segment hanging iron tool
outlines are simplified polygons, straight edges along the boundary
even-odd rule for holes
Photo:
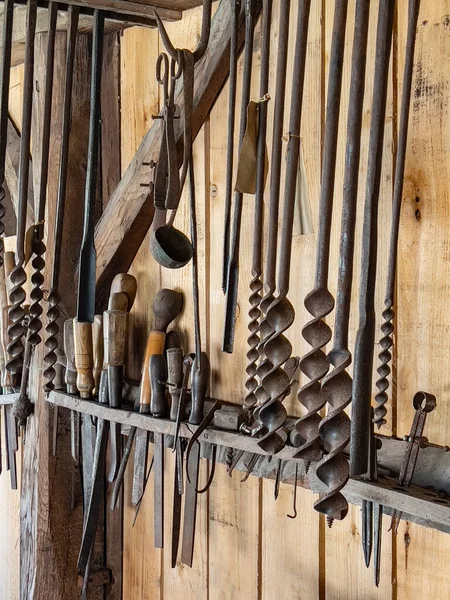
[[[10,342],[7,349],[10,359],[5,367],[13,374],[18,373],[22,367],[23,361],[24,349],[22,340],[26,330],[24,319],[26,315],[23,305],[26,295],[23,287],[27,278],[24,268],[25,258],[25,238],[30,160],[30,151],[34,74],[34,47],[37,13],[37,0],[30,0],[27,4],[27,23],[25,53],[24,85],[19,167],[19,181],[17,219],[17,231],[15,264],[10,277],[13,286],[10,292],[9,324],[8,331]],[[33,409],[25,390],[15,402],[12,411],[19,420],[21,425],[25,424],[27,418]],[[30,349],[26,356],[28,363],[23,370],[27,371],[29,367]]]
[[[258,106],[258,128],[256,154],[256,181],[252,265],[252,279],[250,283],[250,292],[249,303],[251,307],[249,313],[250,320],[248,326],[250,335],[247,340],[249,348],[247,355],[248,362],[246,367],[247,379],[245,385],[248,392],[243,404],[250,409],[257,404],[257,398],[255,392],[258,386],[257,371],[257,364],[259,357],[258,347],[260,343],[259,328],[259,320],[261,316],[260,306],[262,298],[261,293],[263,286],[261,279],[262,271],[262,247],[264,196],[266,157],[266,140],[268,107],[267,98],[269,87],[270,34],[272,7],[272,0],[264,0],[262,11],[262,52],[260,74],[260,102]]]
[[[104,312],[103,318],[104,322],[104,340],[105,360],[108,370],[103,369],[100,380],[98,400],[100,404],[117,403],[117,399],[113,396],[117,393],[115,384],[109,388],[109,375],[116,379],[117,372],[109,366],[115,367],[115,356],[122,353],[120,348],[126,343],[127,335],[127,313],[131,310],[135,297],[136,285],[129,285],[128,279],[120,278],[120,285],[111,288],[111,292],[108,304],[108,310]],[[88,505],[85,509],[85,516],[82,542],[78,559],[78,571],[85,575],[95,539],[102,500],[102,492],[104,480],[105,460],[109,423],[106,419],[97,418],[97,434],[96,438],[89,498]],[[109,397],[111,392],[113,397]]]
[[[351,355],[348,345],[348,335],[352,284],[354,247],[360,154],[366,59],[370,2],[366,0],[358,0],[356,7],[352,57],[352,66],[347,127],[346,158],[344,176],[343,206],[342,210],[337,295],[333,347],[327,358],[333,368],[322,380],[320,393],[328,406],[327,416],[319,422],[318,431],[327,452],[317,466],[316,473],[319,479],[326,485],[327,489],[314,504],[315,509],[327,515],[328,525],[335,519],[342,519],[347,515],[348,504],[341,492],[348,480],[348,461],[344,453],[349,441],[350,431],[350,422],[345,410],[351,401],[352,389],[352,380],[346,369],[351,363]],[[304,434],[301,427],[300,434]]]
[[[94,12],[94,25],[93,29],[90,104],[88,159],[86,181],[83,236],[80,253],[78,291],[77,316],[74,322],[75,355],[77,371],[77,386],[82,398],[90,398],[94,385],[92,370],[93,366],[92,343],[92,325],[95,313],[96,253],[94,245],[94,213],[97,188],[97,180],[101,108],[100,104],[104,25],[104,13],[96,8]]]
[[[273,332],[264,345],[264,354],[272,367],[262,376],[261,385],[265,393],[269,398],[258,410],[258,420],[266,427],[266,432],[258,440],[258,445],[269,454],[275,454],[285,446],[284,440],[277,432],[284,424],[287,413],[282,401],[290,387],[290,379],[282,367],[290,358],[292,351],[291,343],[283,334],[292,325],[295,315],[294,308],[287,297],[289,289],[293,224],[300,145],[301,119],[310,5],[310,0],[302,0],[299,4],[293,71],[288,145],[287,150],[284,201],[278,279],[278,295],[268,309],[266,319]]]
[[[302,328],[302,335],[312,349],[303,356],[300,362],[300,368],[309,380],[298,392],[297,399],[306,409],[306,413],[296,421],[296,429],[305,441],[295,454],[295,458],[302,458],[308,467],[310,462],[320,460],[322,453],[320,446],[319,425],[321,418],[319,414],[325,403],[325,398],[321,393],[321,380],[329,370],[329,360],[322,349],[328,344],[331,338],[331,330],[324,319],[334,308],[334,298],[327,288],[334,191],[337,139],[338,135],[345,34],[348,0],[339,0],[335,6],[328,84],[325,132],[323,152],[320,200],[319,207],[319,228],[317,244],[315,287],[306,297],[304,303],[306,308],[313,318]]]
[[[374,542],[379,547],[381,543],[380,537],[381,535],[381,514],[380,505],[364,499],[362,499],[361,506],[361,535],[364,558],[366,567],[369,567]],[[369,467],[367,472],[363,478],[372,481],[377,481],[378,475],[377,452],[379,440],[376,439],[374,434],[373,419],[372,421],[370,435],[371,435],[369,451]],[[373,418],[373,409],[371,409],[371,415]]]
[[[233,353],[239,274],[239,255],[240,237],[243,202],[243,193],[236,191],[234,195],[234,206],[230,245],[230,254],[228,258],[226,292],[226,306],[224,332],[222,350],[228,353]],[[245,39],[244,62],[239,139],[239,153],[241,150],[247,124],[247,109],[250,98],[250,92],[253,54],[254,30],[258,6],[256,0],[245,0]]]
[[[231,212],[233,185],[234,134],[235,130],[236,97],[237,77],[237,43],[239,16],[241,9],[241,0],[232,0],[231,4],[232,16],[232,21],[230,41],[229,70],[228,122],[226,174],[225,194],[223,255],[222,264],[222,291],[226,294],[230,246]]]
[[[366,191],[362,240],[362,253],[359,302],[359,322],[354,355],[354,376],[353,380],[350,449],[350,472],[351,476],[363,474],[367,471],[370,439],[370,419],[373,357],[375,334],[375,318],[374,299],[376,280],[377,250],[378,208],[382,161],[389,64],[391,49],[395,0],[389,0],[380,3],[378,17],[375,66],[368,159]]]
[[[276,289],[276,265],[278,230],[281,172],[283,124],[284,117],[287,59],[289,32],[290,0],[281,0],[278,39],[274,109],[271,158],[271,165],[270,169],[271,175],[269,195],[269,210],[267,244],[265,260],[266,266],[264,276],[265,293],[260,304],[261,318],[259,326],[260,338],[260,343],[258,348],[260,359],[257,369],[257,375],[260,382],[273,366],[264,354],[264,346],[273,334],[273,330],[267,320],[267,312],[274,299],[274,293]],[[263,404],[269,397],[260,384],[255,393],[259,405]],[[253,416],[257,416],[257,409]]]
[[[383,322],[381,329],[383,336],[379,342],[382,350],[378,356],[380,363],[378,370],[379,378],[376,384],[379,391],[375,397],[378,406],[374,409],[375,423],[379,429],[386,421],[385,416],[387,412],[385,405],[388,399],[387,392],[389,385],[389,377],[391,370],[389,364],[392,358],[390,349],[393,344],[394,299],[397,261],[397,253],[405,164],[412,81],[416,32],[420,4],[420,0],[409,0],[408,27],[405,62],[403,80],[399,132],[396,157],[393,195],[392,218],[386,291],[384,303],[386,307],[382,314]]]
[[[163,289],[155,296],[152,307],[154,315],[154,326],[148,337],[146,350],[143,365],[140,389],[140,403],[139,412],[147,415],[150,411],[151,391],[149,373],[149,365],[150,357],[154,354],[163,354],[167,329],[171,322],[177,318],[181,312],[183,305],[183,297],[180,293],[173,290]],[[145,479],[148,439],[148,431],[140,429],[134,430],[135,439],[134,472],[133,480],[132,501],[134,506],[138,505],[143,496],[145,485]],[[120,467],[121,471],[126,469]],[[117,485],[122,485],[120,481]]]
[[[93,344],[93,366],[94,388],[93,393],[94,397],[98,396],[98,392],[101,373],[103,365],[104,357],[103,328],[103,314],[95,314],[92,330]]]
[[[126,360],[126,354],[128,319],[128,313],[134,303],[137,291],[137,281],[131,274],[119,274],[114,279],[111,286],[111,296],[121,293],[124,297],[124,306],[115,308],[109,307],[103,314],[103,324],[104,358],[107,364],[107,372],[109,405],[113,408],[120,408],[122,401],[123,371]],[[121,459],[121,424],[112,421],[109,428],[110,442],[110,468],[107,478],[108,482],[112,482],[116,477]]]
[[[42,131],[42,139],[37,220],[33,228],[31,250],[34,256],[32,263],[33,272],[31,278],[32,288],[30,294],[31,304],[29,308],[29,319],[24,354],[24,364],[19,398],[14,405],[13,410],[21,425],[25,422],[32,409],[27,390],[31,357],[35,348],[41,341],[40,331],[42,327],[41,315],[43,311],[41,304],[43,297],[42,285],[44,281],[43,271],[45,267],[45,254],[46,248],[43,241],[45,212],[47,197],[47,184],[48,178],[53,86],[53,79],[56,27],[58,8],[57,2],[50,2],[48,13],[48,28],[44,100],[44,109]],[[11,278],[14,282],[14,274]]]
[[[4,224],[5,210],[4,204],[6,192],[5,191],[5,170],[7,139],[7,135],[9,112],[8,114],[11,63],[12,41],[14,10],[14,0],[5,0],[3,12],[2,51],[0,66],[0,268],[3,268],[4,254],[4,242],[3,240],[5,228]]]
[[[187,480],[185,493],[184,516],[181,556],[181,562],[191,567],[195,540],[195,529],[197,510],[197,499],[200,464],[200,445],[197,440],[198,436],[202,433],[213,420],[214,413],[220,406],[220,402],[216,401],[209,413],[203,419],[203,411],[209,383],[210,367],[206,353],[202,352],[201,357],[202,364],[200,369],[196,367],[195,360],[192,369],[191,398],[191,411],[188,423],[198,426],[188,445],[186,452],[186,474]]]
[[[57,361],[58,337],[59,329],[58,322],[60,315],[59,305],[61,298],[58,290],[62,245],[64,214],[67,182],[71,120],[72,93],[75,50],[79,16],[79,7],[69,4],[68,13],[67,47],[65,71],[65,79],[62,126],[57,195],[56,212],[54,224],[54,249],[50,288],[48,299],[46,334],[45,344],[46,352],[44,359],[45,368],[44,373],[45,385],[44,389],[47,393],[53,389],[53,381],[55,377],[55,371],[54,366]]]

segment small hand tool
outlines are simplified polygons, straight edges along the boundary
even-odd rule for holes
[[[264,354],[264,346],[274,332],[266,317],[268,310],[274,299],[274,293],[276,289],[276,266],[278,231],[281,173],[283,124],[284,116],[288,42],[289,38],[289,28],[290,0],[281,0],[279,23],[274,108],[270,177],[268,232],[265,259],[264,285],[265,291],[260,304],[261,317],[259,327],[260,336],[259,353],[259,364],[257,368],[257,375],[260,381],[270,370],[272,366],[270,362]],[[255,393],[259,406],[270,398],[260,383]]]
[[[432,394],[420,391],[415,394],[413,400],[413,406],[415,410],[414,417],[409,436],[407,438],[407,442],[404,456],[398,480],[398,485],[402,488],[408,488],[411,484],[415,469],[419,452],[422,446],[423,434],[425,424],[428,413],[432,412],[436,407],[436,397]],[[400,510],[396,510],[392,516],[391,528],[396,534],[402,513]]]
[[[167,348],[166,352],[167,366],[167,370],[168,374],[167,378],[169,385],[169,391],[171,398],[170,419],[175,422],[177,416],[183,382],[183,358],[182,349],[178,346],[175,347]],[[185,415],[182,413],[181,418],[183,419]]]
[[[200,445],[197,439],[213,420],[215,411],[220,407],[220,402],[216,401],[209,413],[203,419],[203,412],[209,381],[210,370],[208,356],[202,351],[201,356],[201,366],[197,364],[195,358],[192,368],[191,397],[192,402],[189,423],[198,426],[188,445],[186,452],[186,473],[187,481],[185,495],[184,518],[181,557],[181,562],[192,567],[192,562],[195,538],[195,528],[197,508],[197,497],[200,463]]]
[[[176,420],[174,442],[174,448],[178,447],[177,446],[181,421],[184,420],[187,401],[188,393],[188,384],[193,362],[195,358],[195,354],[190,354],[185,357],[183,362],[185,367],[179,401],[176,416]]]
[[[154,547],[163,549],[164,543],[164,437],[162,433],[154,432]],[[149,366],[150,386],[151,390],[150,411],[154,417],[162,418],[167,416],[169,410],[166,394],[166,389],[165,382],[167,378],[167,366],[164,354],[150,356]]]
[[[181,518],[182,496],[184,492],[183,477],[183,458],[186,445],[186,440],[177,440],[176,456],[174,478],[173,502],[172,515],[172,534],[171,557],[171,565],[173,569],[176,565],[178,552],[181,523]]]
[[[322,378],[321,390],[317,391],[328,405],[327,415],[319,422],[318,432],[327,452],[317,466],[316,473],[327,489],[314,504],[315,509],[327,516],[328,523],[346,516],[348,509],[348,504],[341,491],[348,481],[348,461],[344,453],[350,437],[350,422],[345,410],[351,401],[352,389],[352,380],[346,369],[351,364],[351,356],[348,345],[348,334],[351,297],[359,167],[366,59],[370,1],[358,0],[356,6],[349,107],[348,114],[346,156],[341,227],[337,298],[335,317],[333,347],[327,358],[334,369]],[[320,416],[316,415],[310,424],[315,427]],[[308,442],[311,438],[311,429],[307,428]],[[304,433],[303,428],[298,428],[300,435]]]
[[[265,174],[266,160],[266,141],[268,106],[267,100],[261,100],[268,95],[269,87],[270,41],[270,33],[272,6],[272,0],[264,0],[262,11],[262,52],[260,72],[260,102],[258,106],[258,127],[257,144],[255,205],[252,262],[252,279],[250,283],[250,293],[249,302],[250,306],[248,327],[250,335],[247,340],[249,348],[247,355],[248,362],[246,367],[247,379],[245,383],[247,394],[244,400],[244,404],[248,409],[256,405],[257,399],[255,392],[258,386],[257,371],[257,364],[259,357],[258,347],[260,342],[259,329],[259,321],[261,314],[260,305],[262,298],[261,293],[263,286],[261,279],[262,271],[262,243]]]
[[[54,366],[57,361],[58,338],[59,328],[58,323],[60,316],[59,304],[61,299],[58,289],[63,236],[63,227],[69,156],[69,142],[71,122],[71,116],[73,77],[76,40],[78,28],[79,10],[77,6],[69,5],[68,14],[67,49],[65,72],[65,81],[60,154],[56,211],[54,225],[54,248],[50,287],[48,299],[46,334],[45,344],[46,352],[44,359],[45,368],[44,372],[45,386],[45,391],[50,392],[53,388],[53,381],[55,377],[55,371]]]
[[[226,180],[224,222],[223,259],[222,268],[222,291],[226,293],[230,244],[231,216],[231,211],[233,184],[234,135],[235,129],[236,98],[237,78],[237,43],[239,16],[241,8],[241,0],[233,0],[231,3],[232,17],[232,26],[230,40],[229,74],[228,83],[229,87],[228,106],[227,160],[226,165]]]
[[[362,499],[361,508],[361,519],[362,543],[365,565],[369,568],[374,540],[377,545],[381,545],[381,540],[377,537],[379,532],[374,526],[374,518],[379,513],[378,509],[381,505]],[[373,420],[370,432],[371,437],[370,441],[368,470],[364,478],[370,481],[376,481],[378,476],[377,463],[377,445],[378,441],[375,437],[374,433]],[[373,417],[373,409],[371,411]]]
[[[92,328],[93,346],[93,366],[94,388],[93,393],[94,397],[98,396],[98,392],[100,377],[102,369],[104,358],[103,328],[103,314],[95,314],[94,320]]]
[[[98,400],[101,405],[111,403],[110,392],[117,394],[116,386],[109,387],[109,366],[115,366],[116,351],[120,356],[119,346],[125,343],[126,337],[126,330],[127,310],[130,310],[133,304],[136,292],[136,283],[133,277],[120,275],[118,283],[113,281],[108,307],[103,316],[105,361],[108,370],[103,369],[101,374],[98,393]],[[95,539],[102,500],[102,491],[104,482],[105,458],[109,426],[109,420],[97,418],[97,433],[95,445],[91,483],[88,505],[85,512],[85,519],[81,549],[78,559],[78,570],[85,575]],[[117,399],[112,398],[113,403],[117,403]],[[113,372],[113,378],[117,375]]]
[[[19,166],[19,179],[15,265],[10,276],[12,286],[9,297],[10,304],[9,313],[10,324],[8,328],[8,333],[10,340],[8,347],[9,360],[6,367],[11,373],[18,373],[22,367],[24,356],[23,338],[26,330],[24,320],[26,314],[23,305],[26,298],[24,287],[27,277],[24,269],[25,259],[25,241],[30,159],[30,150],[34,80],[34,47],[37,13],[37,0],[30,0],[27,4],[27,18],[24,79],[22,121]],[[19,399],[14,402],[13,411],[23,426],[32,411],[32,404],[26,394],[26,381],[22,387]],[[26,353],[27,364],[24,366],[23,375],[28,372],[31,350]]]
[[[167,329],[170,324],[181,312],[183,305],[183,296],[174,290],[164,289],[159,291],[154,300],[152,305],[154,316],[154,330],[149,333],[143,367],[140,391],[140,412],[149,414],[150,410],[151,391],[149,373],[149,365],[150,357],[154,354],[163,354]],[[148,431],[139,429],[135,434],[136,438],[134,461],[134,471],[132,497],[132,503],[136,506],[142,498],[144,492],[146,459],[147,455]]]
[[[364,474],[367,470],[370,439],[370,418],[372,383],[372,373],[375,331],[375,315],[374,300],[376,280],[378,213],[378,207],[382,162],[389,64],[391,50],[394,13],[396,4],[395,0],[387,0],[379,4],[376,47],[376,51],[369,145],[366,190],[362,239],[362,250],[361,273],[359,285],[359,321],[354,354],[354,374],[352,392],[351,432],[350,441],[350,476]]]
[[[258,418],[268,432],[258,439],[258,445],[269,454],[274,454],[281,450],[285,444],[282,438],[277,432],[284,424],[286,417],[286,410],[282,403],[286,393],[290,388],[290,379],[281,366],[291,357],[292,345],[283,333],[292,325],[295,315],[294,307],[287,298],[289,287],[293,224],[298,166],[300,151],[300,132],[309,17],[310,7],[310,0],[302,0],[299,5],[293,72],[293,81],[290,112],[289,133],[286,162],[285,193],[282,226],[282,236],[280,248],[278,283],[278,295],[269,308],[266,316],[273,333],[264,346],[264,352],[271,365],[270,370],[262,377],[261,384],[268,399],[258,411]]]
[[[239,255],[240,237],[243,202],[243,194],[235,191],[234,200],[233,222],[231,230],[230,247],[230,253],[227,266],[226,301],[225,323],[222,350],[228,353],[233,353],[238,288],[239,270]],[[239,153],[241,150],[247,124],[247,108],[250,98],[250,93],[253,53],[254,31],[257,9],[257,0],[245,0],[245,43],[244,56],[243,85],[241,101],[240,129],[239,134]]]
[[[382,350],[378,356],[380,363],[378,370],[379,378],[376,384],[379,391],[375,397],[378,406],[375,409],[375,423],[379,429],[384,423],[387,411],[385,405],[388,399],[387,392],[389,385],[389,377],[391,370],[389,364],[392,358],[390,349],[393,344],[394,299],[397,261],[397,253],[405,164],[412,83],[415,44],[417,24],[420,5],[420,0],[410,0],[409,3],[407,39],[402,91],[400,122],[396,156],[393,195],[391,231],[388,270],[384,303],[386,307],[382,314],[383,322],[381,329],[383,335],[380,341]]]

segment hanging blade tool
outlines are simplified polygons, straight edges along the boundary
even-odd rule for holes
[[[230,253],[227,266],[226,300],[225,323],[222,350],[228,353],[233,353],[239,274],[239,253],[241,224],[243,204],[243,194],[235,191],[233,218],[230,243]],[[250,98],[253,51],[254,29],[258,3],[254,0],[245,0],[245,38],[243,84],[241,103],[239,142],[239,153],[241,150],[247,124],[247,108]]]
[[[362,255],[359,294],[359,321],[354,354],[354,374],[352,390],[351,432],[350,441],[350,475],[362,475],[368,470],[368,459],[370,439],[370,418],[372,383],[372,373],[375,331],[375,314],[374,301],[376,281],[378,214],[378,205],[380,188],[389,66],[391,50],[394,13],[396,4],[395,0],[387,0],[379,4],[375,63],[370,132],[364,217],[362,237]]]
[[[23,338],[26,331],[24,320],[26,313],[23,305],[27,297],[24,288],[27,278],[24,268],[25,260],[25,241],[30,161],[30,153],[34,76],[34,47],[37,13],[37,0],[30,0],[27,4],[27,16],[24,77],[23,102],[19,166],[19,178],[16,249],[15,264],[10,276],[12,286],[9,299],[10,303],[9,314],[10,324],[8,330],[10,341],[8,345],[8,353],[11,357],[6,366],[11,373],[18,373],[23,366],[22,378],[28,374],[31,357],[31,348],[24,354]],[[21,386],[21,392],[18,399],[14,402],[13,412],[21,425],[25,425],[27,417],[32,413],[32,405],[27,393],[25,380]]]
[[[403,196],[403,189],[410,106],[416,33],[420,4],[420,0],[409,0],[408,27],[402,94],[400,121],[396,155],[392,210],[392,217],[388,269],[385,299],[385,309],[382,314],[383,322],[381,329],[383,335],[380,341],[382,350],[378,356],[380,363],[378,370],[379,378],[376,384],[379,391],[375,397],[378,406],[375,409],[375,423],[379,429],[385,422],[386,410],[385,405],[388,399],[387,392],[389,385],[389,377],[391,370],[389,364],[392,358],[390,349],[393,344],[393,320],[395,316],[394,307],[395,282],[396,278],[397,254],[401,208]]]
[[[149,335],[144,359],[140,391],[140,406],[139,411],[144,414],[148,414],[150,410],[151,391],[149,373],[149,365],[150,357],[154,354],[163,354],[167,329],[170,324],[181,312],[183,305],[183,296],[178,292],[168,289],[163,289],[158,292],[154,299],[152,307],[154,315],[154,330]],[[145,487],[145,470],[147,454],[148,431],[139,429],[135,435],[134,475],[133,479],[132,500],[133,505],[137,506],[142,498]]]
[[[207,354],[202,352],[200,365],[194,360],[192,367],[191,400],[191,410],[188,422],[194,425],[198,425],[196,432],[189,442],[186,452],[186,471],[187,479],[185,497],[183,532],[181,555],[181,562],[191,567],[193,556],[195,537],[195,529],[197,509],[197,499],[200,463],[200,445],[197,440],[198,435],[213,421],[215,411],[220,407],[220,402],[216,402],[208,414],[203,419],[204,404],[209,383],[210,371],[210,366]]]
[[[63,236],[63,228],[69,157],[69,141],[70,135],[73,77],[76,41],[79,16],[79,8],[70,4],[68,11],[67,51],[66,55],[65,78],[61,141],[58,180],[55,220],[53,224],[54,230],[54,248],[50,287],[48,298],[47,320],[45,345],[46,351],[44,358],[45,370],[44,369],[45,391],[49,393],[53,388],[53,382],[56,373],[54,367],[57,361],[58,340],[60,311],[59,306],[61,298],[58,289]]]
[[[155,548],[163,548],[164,543],[164,437],[162,433],[154,432],[154,543]],[[164,354],[156,354],[150,357],[149,368],[150,386],[151,390],[150,411],[153,416],[159,418],[163,418],[168,415],[169,409],[166,394],[167,366]]]

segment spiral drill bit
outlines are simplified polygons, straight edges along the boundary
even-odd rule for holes
[[[380,3],[377,28],[376,51],[368,157],[367,175],[362,238],[362,253],[359,295],[359,323],[356,340],[354,358],[354,376],[352,390],[351,437],[350,441],[350,475],[361,475],[367,472],[369,455],[371,411],[372,373],[375,336],[375,310],[374,303],[377,259],[378,209],[382,163],[389,63],[391,50],[395,0],[388,0]]]
[[[243,193],[236,191],[234,197],[233,225],[231,236],[230,254],[228,258],[227,271],[226,302],[225,323],[222,350],[228,353],[233,352],[239,273],[239,254],[240,238],[243,203]],[[247,109],[250,98],[254,34],[254,27],[258,8],[256,0],[245,0],[245,44],[243,78],[243,88],[242,92],[239,139],[239,153],[241,150],[247,124]]]
[[[69,152],[69,144],[71,120],[71,107],[75,50],[77,32],[78,28],[79,8],[70,4],[68,11],[68,24],[67,47],[65,74],[64,102],[62,128],[62,139],[60,153],[56,212],[54,227],[55,245],[53,259],[51,280],[48,303],[45,346],[47,351],[44,357],[44,363],[46,367],[44,371],[45,387],[46,392],[51,391],[54,387],[53,381],[56,374],[54,366],[57,361],[58,336],[59,330],[58,321],[60,317],[60,295],[58,290],[63,230],[64,213],[67,181]]]
[[[391,369],[389,364],[392,358],[391,349],[393,342],[393,334],[394,330],[393,321],[395,314],[393,307],[394,301],[399,230],[407,140],[414,57],[416,30],[420,4],[420,0],[410,0],[406,52],[403,82],[399,134],[394,181],[391,231],[388,270],[386,288],[386,293],[384,302],[386,307],[382,314],[383,322],[381,326],[382,336],[380,343],[382,350],[378,356],[380,364],[377,370],[379,378],[376,384],[379,391],[375,397],[377,404],[374,410],[374,422],[379,429],[386,422],[385,417],[387,411],[385,405],[388,399],[387,392],[389,385],[389,377]]]
[[[321,379],[327,374],[329,367],[329,360],[323,349],[331,339],[331,330],[324,320],[334,307],[334,298],[327,288],[335,173],[341,90],[346,21],[348,4],[347,0],[338,0],[335,5],[329,72],[325,130],[319,211],[319,230],[317,244],[315,287],[306,297],[304,305],[313,318],[303,328],[302,335],[312,349],[303,356],[300,362],[300,368],[309,380],[298,392],[297,399],[306,409],[306,413],[296,421],[296,431],[305,439],[295,456],[304,460],[308,468],[310,462],[319,460],[321,456],[319,425],[321,419],[319,412],[326,402],[321,392]]]
[[[30,319],[28,327],[27,341],[33,348],[41,342],[41,337],[39,333],[42,327],[41,315],[43,311],[41,304],[43,297],[42,285],[44,281],[43,272],[45,265],[45,257],[46,247],[44,241],[44,223],[47,194],[47,189],[49,162],[49,150],[51,126],[55,42],[58,7],[56,2],[50,2],[48,12],[48,31],[45,80],[41,159],[40,170],[39,195],[37,222],[34,227],[32,243],[32,251],[34,255],[32,262],[33,273],[31,277],[32,289],[30,293],[31,302],[29,311]]]
[[[327,453],[317,466],[316,475],[326,485],[327,489],[314,504],[315,509],[325,514],[329,525],[336,519],[343,519],[348,511],[348,503],[340,491],[348,481],[349,473],[348,461],[343,452],[349,441],[350,422],[345,410],[351,401],[352,387],[352,379],[346,370],[351,362],[351,356],[348,346],[348,336],[352,281],[355,231],[363,106],[368,28],[370,3],[365,0],[358,0],[356,7],[349,106],[348,115],[346,155],[344,178],[338,280],[333,347],[328,357],[334,369],[322,379],[322,396],[328,404],[328,413],[319,424],[319,434]]]
[[[4,4],[3,23],[3,49],[0,66],[0,268],[3,268],[4,258],[4,246],[3,237],[5,229],[4,223],[5,209],[4,205],[5,195],[5,166],[7,139],[8,113],[11,61],[12,37],[14,8],[14,4],[13,0],[6,0]]]
[[[266,266],[264,276],[265,293],[261,300],[259,308],[262,316],[259,325],[260,342],[258,347],[259,359],[259,364],[257,368],[257,376],[260,381],[268,373],[272,366],[270,362],[264,354],[263,347],[274,331],[267,321],[267,312],[274,299],[274,293],[276,289],[276,264],[278,229],[282,150],[282,142],[285,96],[289,27],[290,0],[282,0],[280,8],[276,73],[277,72],[274,105],[274,113],[270,170],[271,174],[269,196],[268,240],[266,252]],[[254,392],[259,406],[263,404],[269,397],[260,384]],[[252,415],[257,418],[257,408]]]
[[[247,340],[249,347],[247,354],[248,363],[246,370],[248,377],[246,383],[247,395],[244,401],[245,408],[252,408],[257,402],[255,391],[258,386],[257,373],[257,364],[259,357],[258,347],[260,342],[259,333],[259,321],[261,314],[259,306],[262,298],[261,293],[263,286],[261,279],[262,269],[262,243],[264,187],[265,183],[266,145],[267,119],[267,100],[269,77],[270,39],[270,30],[272,6],[272,0],[264,0],[262,11],[262,50],[260,84],[260,101],[258,111],[258,123],[256,175],[255,206],[252,269],[252,279],[249,286],[251,293],[249,299],[251,307],[249,314],[250,321],[248,327],[250,334]]]
[[[22,339],[26,330],[24,323],[25,311],[23,306],[26,296],[23,286],[26,281],[26,274],[24,269],[25,255],[24,243],[25,237],[29,175],[33,88],[34,78],[34,47],[37,11],[37,0],[30,0],[27,5],[27,25],[25,57],[23,101],[23,111],[20,148],[17,223],[17,231],[15,265],[10,276],[11,283],[9,316],[10,322],[8,333],[10,340],[7,351],[11,358],[7,363],[6,368],[12,373],[16,373],[21,369],[24,350]],[[21,412],[21,417],[26,418],[31,411],[31,405],[26,406],[23,403],[22,408],[17,405],[17,409]]]
[[[310,0],[302,0],[299,4],[293,74],[289,129],[289,139],[287,148],[285,188],[279,264],[278,289],[278,296],[272,303],[267,313],[268,324],[274,332],[264,346],[264,352],[272,367],[263,378],[261,384],[269,398],[259,410],[258,418],[268,431],[258,440],[258,445],[269,454],[274,454],[284,447],[285,439],[276,432],[284,425],[287,413],[282,401],[290,387],[290,378],[282,367],[290,357],[292,350],[291,344],[284,334],[294,321],[295,311],[287,296],[289,288],[293,224],[300,145],[301,116],[303,96]]]

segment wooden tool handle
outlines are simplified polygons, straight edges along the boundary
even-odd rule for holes
[[[75,358],[75,364],[77,371],[77,385],[81,398],[90,398],[94,387],[93,368],[93,351],[92,328],[92,324],[88,322],[79,322],[74,318],[73,323]]]
[[[150,385],[151,389],[150,411],[153,416],[161,418],[166,417],[168,413],[168,403],[166,397],[166,387],[165,383],[167,376],[167,369],[165,357],[161,354],[155,354],[150,357],[149,366]]]
[[[77,373],[75,365],[74,333],[73,319],[67,319],[64,324],[64,350],[66,357],[66,367],[65,380],[67,388],[67,392],[74,395],[78,393],[77,382]]]
[[[137,291],[137,282],[135,277],[129,274],[124,273],[120,273],[114,277],[111,287],[110,293],[113,294],[117,292],[126,293],[128,300],[128,306],[127,310],[130,311],[134,303]]]
[[[170,348],[166,351],[167,363],[167,370],[168,374],[167,379],[170,385],[169,388],[169,392],[171,396],[170,420],[175,421],[177,417],[178,407],[183,379],[183,354],[181,348]]]
[[[149,372],[149,367],[150,357],[155,354],[164,354],[165,337],[165,333],[160,331],[151,331],[148,338],[144,360],[140,390],[140,413],[149,413],[150,407],[151,390]]]
[[[128,318],[128,313],[120,310],[109,310],[104,312],[103,319],[104,339],[105,363],[111,366],[124,366],[126,359],[127,326]]]
[[[209,382],[210,372],[210,365],[208,357],[206,353],[202,352],[200,368],[198,368],[197,362],[195,359],[192,366],[191,377],[191,411],[188,423],[198,425],[203,421],[204,402],[205,402]]]
[[[93,359],[94,365],[93,369],[94,385],[95,385],[94,392],[94,396],[98,396],[98,393],[100,377],[103,364],[104,355],[103,332],[103,315],[99,314],[94,316],[94,321],[92,326],[93,348]]]

